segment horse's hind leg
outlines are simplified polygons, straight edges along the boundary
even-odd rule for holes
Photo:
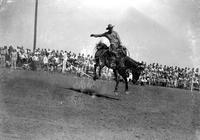
[[[125,93],[128,94],[129,94],[128,87],[128,82],[127,77],[125,72],[122,76],[125,82]]]
[[[116,70],[113,70],[115,78],[116,83],[114,92],[116,93],[114,94],[119,94],[117,93],[118,91],[119,78]]]

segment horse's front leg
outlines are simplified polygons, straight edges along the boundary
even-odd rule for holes
[[[98,76],[101,77],[101,73],[103,66],[101,64],[99,67]]]
[[[94,75],[93,80],[96,80],[97,78],[96,70],[98,65],[96,63],[94,66]]]

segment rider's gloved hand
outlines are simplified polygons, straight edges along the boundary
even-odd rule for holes
[[[94,34],[91,34],[90,37],[94,37]]]

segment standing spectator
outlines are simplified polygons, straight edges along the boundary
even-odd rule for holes
[[[48,57],[46,53],[43,59],[43,65],[44,71],[47,71],[48,69]]]
[[[68,61],[68,55],[66,51],[65,51],[63,55],[63,65],[62,72],[64,73],[66,69],[67,59]]]
[[[11,58],[11,53],[13,52],[13,48],[11,44],[8,49],[8,53],[10,56]]]
[[[11,53],[11,67],[14,69],[16,69],[17,55],[17,50],[15,49],[13,49]]]
[[[87,55],[87,57],[85,58],[83,70],[84,72],[88,73],[89,66],[90,60],[89,62],[90,56],[91,55]]]
[[[55,62],[55,68],[57,71],[58,66],[60,62],[60,60],[58,54],[56,53],[54,58]]]
[[[39,57],[38,57],[37,53],[32,53],[32,57],[31,66],[31,70],[35,71],[36,69],[37,71],[37,65],[39,61]]]
[[[10,67],[10,55],[9,55],[7,46],[4,46],[4,50],[5,60],[5,65],[3,66],[7,67]]]
[[[81,54],[79,53],[77,58],[78,62],[81,58]]]
[[[89,60],[89,70],[92,71],[93,71],[94,67],[94,60],[92,55]]]
[[[5,45],[3,49],[2,47],[1,54],[1,63],[4,68],[6,65],[6,58],[5,60],[6,54],[6,50]]]
[[[49,48],[47,51],[48,55],[52,52],[51,51]]]

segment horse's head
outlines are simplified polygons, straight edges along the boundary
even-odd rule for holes
[[[100,41],[101,42],[97,43],[95,48],[97,49],[95,50],[108,49],[108,46],[104,43]]]

